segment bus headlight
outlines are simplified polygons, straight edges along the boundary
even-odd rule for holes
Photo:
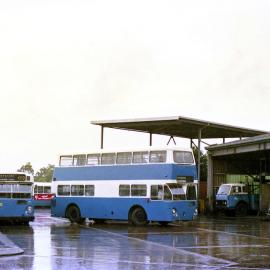
[[[174,208],[172,208],[172,214],[173,216],[177,216],[177,210]]]
[[[33,211],[33,207],[31,206],[27,206],[26,210],[26,214],[31,214]]]
[[[197,207],[194,211],[194,216],[197,216],[198,215],[198,211]]]

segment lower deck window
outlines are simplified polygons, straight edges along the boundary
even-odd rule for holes
[[[151,188],[151,200],[162,200],[163,198],[163,186],[161,185],[152,185]]]
[[[93,185],[85,185],[85,196],[94,196],[95,190],[95,186]]]
[[[58,190],[58,195],[69,196],[70,194],[70,185],[58,185],[57,192]]]
[[[119,196],[130,196],[130,185],[119,185]]]
[[[84,194],[84,185],[72,185],[71,188],[71,195],[74,196],[83,196]]]
[[[147,192],[147,188],[146,185],[131,185],[131,196],[146,196]]]

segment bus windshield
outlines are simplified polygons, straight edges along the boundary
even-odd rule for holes
[[[3,183],[5,184],[0,184],[0,198],[31,198],[32,192],[32,185],[18,184],[17,183],[9,184]]]
[[[172,194],[173,201],[174,200],[184,200],[186,199],[186,195],[184,190],[182,186],[182,185],[175,183],[169,183],[167,184]]]

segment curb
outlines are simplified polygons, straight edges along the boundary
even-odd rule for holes
[[[15,245],[9,238],[0,232],[0,241],[3,246],[0,245],[0,256],[7,256],[18,255],[24,253],[24,250]]]

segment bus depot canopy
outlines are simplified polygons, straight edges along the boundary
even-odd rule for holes
[[[250,137],[264,134],[269,132],[264,131],[240,127],[228,125],[207,121],[195,119],[179,116],[173,117],[154,118],[132,119],[119,120],[97,121],[90,122],[95,125],[99,125],[102,127],[126,130],[140,132],[146,132],[146,133],[163,135],[179,137],[193,139],[205,139],[228,138],[237,138]]]

